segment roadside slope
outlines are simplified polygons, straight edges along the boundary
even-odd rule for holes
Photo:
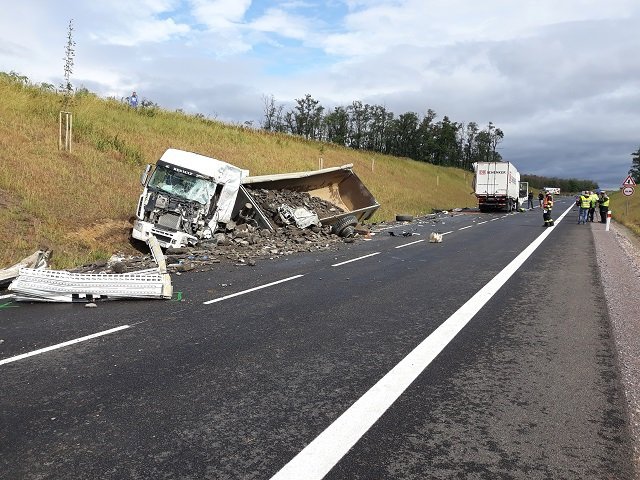
[[[250,171],[252,175],[310,170],[350,163],[382,206],[372,221],[389,220],[397,213],[418,214],[429,213],[433,207],[445,209],[475,205],[475,198],[471,193],[472,172],[341,147],[280,134],[273,134],[155,108],[132,109],[118,101],[101,99],[90,93],[75,95],[73,107],[73,140],[71,153],[58,152],[58,116],[61,109],[60,97],[52,92],[0,79],[0,165],[0,226],[4,238],[0,245],[0,267],[11,265],[43,245],[54,250],[53,267],[63,268],[110,256],[115,251],[132,252],[128,240],[130,227],[140,189],[139,176],[146,163],[154,163],[168,147],[196,152],[223,160]]]

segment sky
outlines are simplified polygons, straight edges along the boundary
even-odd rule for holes
[[[0,71],[20,73],[36,83],[62,84],[69,22],[73,19],[74,63],[71,82],[75,88],[84,87],[101,96],[123,98],[136,91],[140,99],[147,99],[169,110],[180,110],[235,124],[251,121],[258,127],[264,115],[264,99],[271,96],[288,111],[297,99],[309,94],[328,110],[357,101],[384,106],[397,116],[408,111],[424,115],[428,109],[459,123],[477,122],[482,129],[491,122],[505,133],[499,151],[505,161],[512,161],[521,173],[594,180],[602,188],[619,187],[632,164],[631,153],[640,148],[640,1],[634,0],[108,0],[98,2],[82,0],[4,0],[0,21]]]

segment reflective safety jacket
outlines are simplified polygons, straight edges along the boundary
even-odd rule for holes
[[[580,208],[588,209],[590,206],[590,196],[586,195],[581,195],[580,198]]]
[[[605,195],[599,199],[599,202],[600,206],[607,207],[609,206],[609,197]]]
[[[544,200],[543,203],[543,209],[548,210],[552,210],[553,206],[553,198],[551,195],[547,195]]]
[[[594,193],[590,196],[590,208],[595,208],[599,201],[598,195]]]

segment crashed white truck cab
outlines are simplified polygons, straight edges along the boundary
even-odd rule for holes
[[[194,153],[175,149],[168,149],[157,162],[155,166],[148,165],[141,178],[141,182],[144,188],[139,200],[131,237],[146,242],[152,234],[163,248],[194,245],[205,239],[211,238],[219,224],[230,222],[242,178],[248,176],[249,172],[222,161]]]

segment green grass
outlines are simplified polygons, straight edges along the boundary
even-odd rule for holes
[[[637,235],[640,235],[640,192],[637,188],[635,192],[631,197],[626,197],[620,192],[613,192],[609,194],[610,198],[610,205],[609,207],[612,212],[612,218],[626,226]]]
[[[132,109],[113,99],[101,99],[93,95],[77,95],[70,110],[73,114],[73,140],[71,153],[58,151],[58,118],[61,107],[61,96],[29,86],[24,86],[0,78],[0,205],[0,227],[4,238],[0,245],[0,268],[13,264],[38,248],[45,247],[53,250],[52,264],[53,268],[64,268],[108,257],[115,252],[136,253],[129,243],[131,223],[141,189],[139,178],[145,164],[155,162],[167,148],[177,148],[210,156],[249,170],[251,175],[256,175],[317,169],[322,156],[324,168],[352,163],[355,171],[381,205],[372,222],[393,219],[397,213],[419,215],[437,210],[476,205],[471,186],[472,174],[459,169],[439,167],[412,160],[353,150],[330,144],[308,141],[287,135],[257,131],[161,109]]]

